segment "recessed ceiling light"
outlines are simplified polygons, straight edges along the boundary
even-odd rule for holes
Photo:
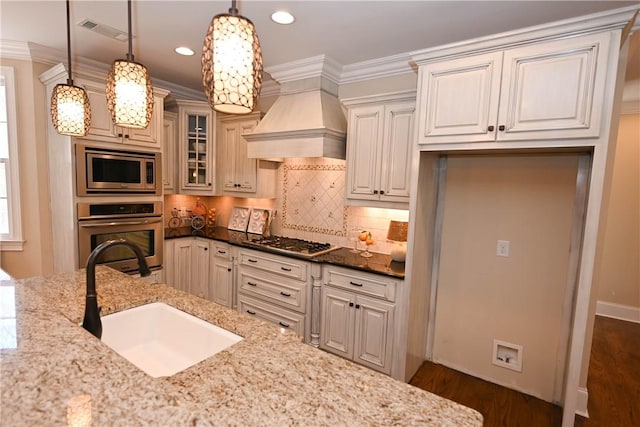
[[[187,56],[191,56],[195,54],[195,52],[191,49],[187,47],[177,47],[176,49],[175,47],[175,52],[181,55]]]
[[[286,11],[276,11],[271,15],[271,19],[275,22],[279,24],[283,24],[284,25],[293,23],[295,19],[293,15]]]

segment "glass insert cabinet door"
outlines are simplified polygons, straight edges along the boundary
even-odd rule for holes
[[[187,179],[189,184],[200,185],[207,185],[207,173],[208,169],[207,167],[208,147],[207,128],[209,124],[207,115],[201,115],[189,114],[187,117],[187,166],[188,170]]]

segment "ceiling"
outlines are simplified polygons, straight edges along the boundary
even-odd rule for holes
[[[353,1],[273,1],[239,0],[238,5],[239,13],[254,21],[261,43],[265,68],[324,54],[343,65],[347,65],[510,30],[636,4],[636,1]],[[153,77],[201,91],[200,52],[205,33],[214,14],[227,13],[232,1],[194,1],[139,0],[132,2],[133,50],[136,61],[145,63]],[[64,59],[66,50],[65,1],[0,0],[0,39],[30,42],[61,50]],[[82,57],[109,64],[115,59],[124,58],[128,48],[127,43],[108,38],[76,25],[85,18],[127,32],[127,1],[78,0],[71,2],[72,52],[74,57]],[[270,21],[270,13],[281,8],[294,14],[296,21],[287,27]],[[188,46],[197,52],[193,57],[178,56],[173,50],[176,46]]]

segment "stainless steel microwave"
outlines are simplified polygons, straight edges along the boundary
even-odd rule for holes
[[[162,195],[161,165],[161,154],[156,152],[150,152],[123,150],[116,150],[77,143],[76,148],[76,179],[78,196],[83,196],[111,194],[139,194]]]

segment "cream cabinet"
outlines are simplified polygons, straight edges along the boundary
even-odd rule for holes
[[[251,133],[260,120],[260,113],[253,113],[247,116],[236,117],[219,115],[218,130],[218,148],[219,152],[218,173],[223,193],[255,193],[257,189],[257,159],[247,158],[247,141],[241,136],[245,133]]]
[[[164,112],[163,130],[162,139],[162,161],[163,175],[162,173],[164,193],[166,194],[170,194],[174,193],[177,187],[176,182],[177,137],[178,135],[178,114],[171,112]]]
[[[323,271],[324,284],[321,291],[321,313],[320,348],[389,375],[392,367],[392,357],[395,321],[395,297],[398,281],[391,278],[333,266],[324,266]]]
[[[343,100],[348,109],[346,198],[348,203],[354,200],[381,202],[409,203],[410,170],[415,104],[415,93],[409,93]]]
[[[214,139],[215,131],[215,113],[206,102],[178,100],[178,149],[179,159],[178,163],[179,181],[179,192],[184,194],[203,195],[215,195],[215,143]]]
[[[107,106],[106,91],[106,83],[81,78],[75,80],[76,84],[85,88],[91,107],[91,126],[87,134],[82,139],[103,143],[126,144],[160,150],[162,142],[161,138],[164,107],[164,98],[168,92],[154,89],[154,106],[151,121],[146,129],[134,129],[115,126]]]
[[[233,258],[232,253],[231,246],[223,242],[213,241],[209,243],[211,252],[209,272],[210,276],[208,286],[208,293],[209,299],[221,305],[233,308],[234,304]]]
[[[204,298],[209,298],[209,269],[210,265],[209,258],[209,239],[190,237],[184,238],[172,239],[165,242],[165,268],[167,269],[166,282],[170,285],[185,292]]]
[[[272,323],[282,328],[291,330],[304,338],[307,343],[310,339],[310,317],[308,312],[311,304],[310,279],[310,267],[309,262],[253,250],[245,249],[239,249],[237,259],[238,311]]]
[[[610,39],[608,32],[527,45],[521,47],[429,63],[419,67],[419,131],[418,140],[419,144],[536,140],[579,138],[595,138],[600,135],[601,103],[605,93],[607,73],[606,67],[595,65],[607,63]]]

